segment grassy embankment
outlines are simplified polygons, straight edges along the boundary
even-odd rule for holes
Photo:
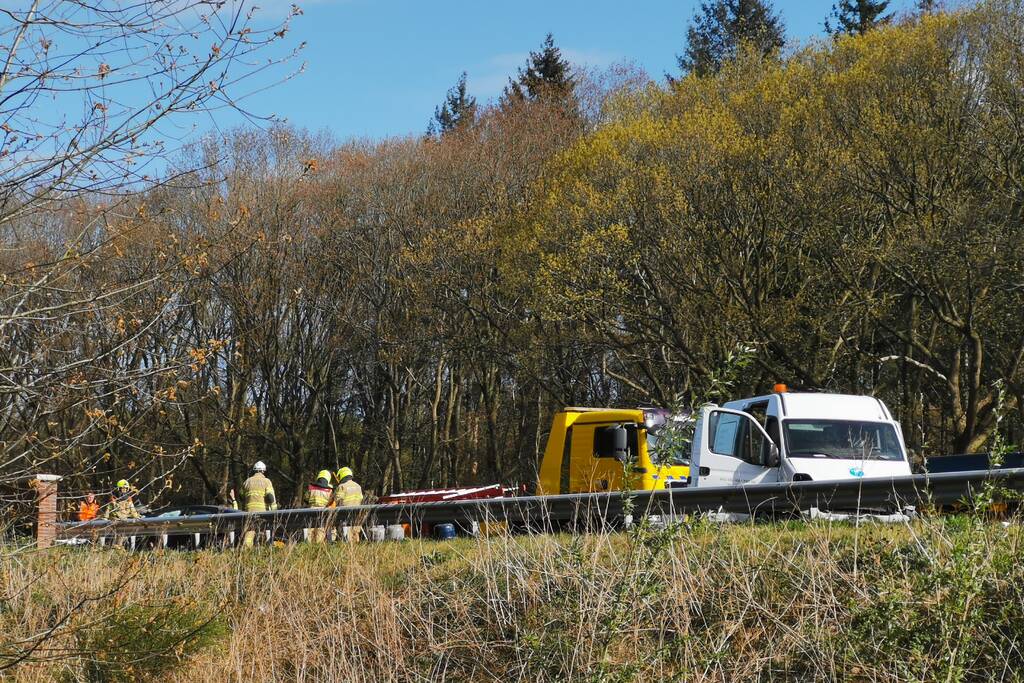
[[[530,681],[729,680],[1018,680],[1024,677],[1024,568],[1019,560],[1020,526],[948,517],[899,526],[802,524],[713,526],[702,524],[671,530],[593,536],[501,537],[488,540],[265,549],[247,552],[131,554],[120,551],[61,550],[5,557],[0,571],[0,667],[41,640],[25,662],[4,672],[16,680],[342,681],[475,680]]]

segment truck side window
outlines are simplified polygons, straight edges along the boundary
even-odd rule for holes
[[[766,430],[772,441],[777,447],[781,448],[780,439],[779,425],[777,417],[773,416],[767,416]],[[778,465],[778,462],[771,462],[771,454],[768,442],[763,442],[761,452],[761,462],[766,466],[773,467]]]
[[[597,427],[594,431],[594,458],[615,458],[614,451],[614,438],[613,431],[618,430],[625,430],[627,459],[634,459],[638,451],[638,430],[636,424],[626,424],[622,425],[610,425]]]
[[[775,445],[781,448],[779,425],[777,417],[773,416],[769,416],[767,419],[766,428],[767,433],[771,438]]]
[[[564,494],[570,492],[570,468],[572,437],[572,427],[570,426],[566,431],[562,460],[560,466],[560,476],[559,487],[560,493]]]
[[[740,457],[749,463],[761,466],[768,466],[770,451],[769,445],[765,441],[763,435],[748,422],[745,422],[745,437],[744,441],[745,451]],[[744,411],[756,419],[758,423],[766,427],[775,420],[776,435],[772,438],[778,443],[778,428],[776,418],[767,416],[769,401],[762,401],[747,405]],[[769,436],[773,433],[769,431]]]
[[[710,450],[717,454],[735,457],[752,464],[761,466],[765,463],[761,452],[767,449],[763,436],[754,424],[754,419],[730,413],[723,413],[715,411],[711,413],[709,427]]]
[[[737,457],[737,443],[739,435],[741,416],[716,411],[711,413],[709,421],[709,449],[716,454]]]
[[[755,428],[751,419],[743,419],[741,423],[740,446],[737,457],[751,464],[758,465],[763,465],[764,461],[762,457],[762,449],[766,447],[763,443],[764,438],[760,431]]]
[[[766,423],[768,404],[767,400],[758,403],[750,404],[743,411],[754,417],[763,427]]]

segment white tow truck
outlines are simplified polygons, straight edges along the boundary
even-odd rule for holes
[[[799,481],[839,480],[862,478],[888,478],[912,474],[901,429],[881,400],[868,396],[821,393],[789,393],[784,385],[776,385],[774,393],[702,408],[695,430],[692,449],[689,485],[700,487]]]

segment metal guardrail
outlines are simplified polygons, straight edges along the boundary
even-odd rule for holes
[[[909,506],[944,506],[971,499],[986,483],[1024,493],[1024,468],[987,471],[960,472],[873,479],[779,483],[718,487],[676,488],[668,490],[515,497],[461,501],[357,506],[335,509],[294,509],[269,512],[202,515],[180,518],[80,522],[58,524],[57,539],[104,539],[134,536],[225,535],[254,530],[294,536],[306,528],[406,524],[417,530],[438,523],[452,523],[470,528],[473,523],[498,522],[537,531],[565,528],[597,528],[620,525],[629,514],[636,518],[647,515],[675,516],[689,513],[718,512],[763,515],[797,513],[815,508],[837,512],[866,512],[897,511]]]
[[[925,457],[925,471],[934,474],[948,472],[960,472],[978,470],[1001,469],[1008,469],[1024,467],[1024,452],[1012,452],[1003,454],[998,467],[991,468],[991,454],[982,452],[978,453],[955,454]]]

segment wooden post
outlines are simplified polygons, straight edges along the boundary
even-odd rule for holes
[[[38,513],[36,529],[36,546],[41,549],[52,546],[56,535],[58,482],[63,478],[59,475],[45,474],[39,474],[33,479],[32,484],[36,491],[38,506]]]

